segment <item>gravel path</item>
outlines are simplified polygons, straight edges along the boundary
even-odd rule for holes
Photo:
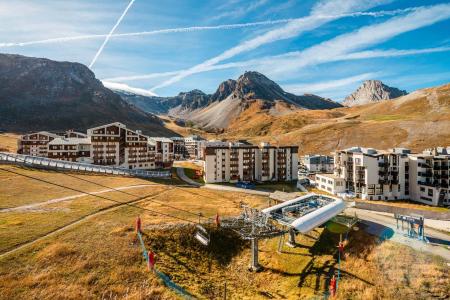
[[[123,186],[115,188],[101,190],[99,191],[86,193],[82,193],[74,195],[58,198],[36,203],[10,208],[0,209],[0,213],[11,212],[18,212],[31,211],[35,210],[39,207],[50,204],[59,203],[59,202],[68,201],[82,197],[92,195],[96,195],[111,192],[117,190],[125,190],[132,189],[143,188],[151,186],[159,186],[163,184],[143,184],[141,185]]]

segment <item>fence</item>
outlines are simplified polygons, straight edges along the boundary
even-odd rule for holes
[[[371,203],[356,201],[355,207],[361,209],[370,210],[389,213],[397,214],[408,215],[414,214],[421,215],[427,219],[442,220],[450,220],[450,212],[444,212],[425,210],[410,208],[402,207],[398,207],[380,204],[375,203]]]
[[[152,171],[133,169],[127,169],[116,167],[96,165],[76,162],[71,162],[34,156],[10,153],[0,152],[0,162],[5,162],[19,165],[23,165],[32,167],[50,169],[59,169],[76,171],[98,173],[117,175],[130,176],[142,178],[159,178],[166,179],[171,178],[171,171]]]

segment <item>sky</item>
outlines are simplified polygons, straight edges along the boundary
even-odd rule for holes
[[[366,79],[379,79],[387,85],[410,91],[450,82],[450,1],[402,0],[289,0],[285,1],[265,0],[230,0],[226,1],[178,0],[155,1],[151,0],[74,0],[70,1],[50,0],[0,0],[0,53],[9,53],[82,63],[89,67],[106,86],[124,89],[147,95],[172,96],[184,91],[199,89],[207,93],[213,93],[221,82],[230,78],[236,79],[246,71],[259,71],[282,86],[287,91],[297,94],[312,93],[339,101],[352,92]]]

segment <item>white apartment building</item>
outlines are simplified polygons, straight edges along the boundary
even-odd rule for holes
[[[148,141],[148,145],[155,147],[155,163],[157,168],[164,168],[171,167],[173,163],[174,159],[174,144],[172,140],[168,138],[162,137],[150,137]]]
[[[259,147],[251,144],[241,142],[237,143],[215,142],[215,144],[206,143],[204,147],[204,178],[206,183],[223,182],[252,181],[289,181],[297,179],[298,163],[298,147],[293,146],[283,147],[275,147],[263,143]]]
[[[338,194],[343,193],[346,191],[346,187],[344,178],[342,178],[334,174],[329,174],[323,173],[325,174],[316,174],[316,182],[317,188],[323,191],[325,191],[331,194],[337,195]]]
[[[395,148],[388,151],[381,151],[369,148],[352,147],[348,149],[336,151],[334,156],[335,168],[333,175],[325,174],[317,174],[316,179],[319,189],[334,194],[346,192],[354,193],[356,197],[368,200],[409,200],[436,206],[450,206],[449,172],[450,158],[450,149],[442,148],[429,149],[420,154],[411,154],[409,150],[404,148]],[[344,190],[341,185],[342,180],[344,184]]]
[[[336,151],[334,157],[334,162],[335,166],[334,175],[327,178],[327,184],[324,189],[319,185],[319,189],[335,194],[342,192],[342,187],[338,181],[344,180],[345,184],[345,191],[353,193],[359,198],[369,200],[392,200],[409,199],[409,166],[408,158],[409,150],[400,148],[396,148],[389,151],[380,151],[370,148],[353,147],[345,150]],[[315,177],[322,178],[327,177],[322,174]]]
[[[194,136],[184,137],[185,147],[189,158],[193,159],[197,159],[201,158],[200,154],[202,154],[200,150],[204,141],[206,141],[204,139],[196,135],[192,135]]]
[[[306,156],[301,156],[299,159],[300,166],[310,173],[333,173],[334,169],[334,160],[332,156],[320,155],[304,155]]]
[[[450,200],[449,176],[450,172],[450,147],[446,149],[446,148],[439,147],[434,149],[429,149],[420,154],[414,154],[409,156],[410,174],[410,196],[412,200],[426,204],[436,206],[450,206]]]
[[[54,139],[48,143],[48,157],[54,159],[76,162],[90,163],[92,162],[91,155],[91,139],[86,137],[82,138],[73,137],[69,138],[63,137],[59,137]]]

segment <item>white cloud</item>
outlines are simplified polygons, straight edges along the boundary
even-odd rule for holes
[[[409,49],[405,50],[399,49],[377,50],[373,50],[354,52],[342,55],[334,56],[319,63],[322,63],[351,60],[378,58],[385,58],[403,56],[426,54],[431,53],[446,52],[450,51],[450,47],[433,47],[435,48],[413,49]],[[300,52],[291,52],[276,56],[272,56],[249,60],[245,61],[214,65],[204,70],[204,72],[235,68],[243,68],[247,67],[256,68],[262,68],[266,67],[268,69],[275,64],[280,63],[286,63],[286,61],[296,58]],[[185,70],[179,70],[167,72],[154,73],[139,75],[115,77],[103,79],[109,81],[119,81],[123,82],[148,79],[161,78],[175,75],[188,70]]]
[[[220,62],[233,57],[241,53],[253,50],[263,45],[280,40],[287,39],[297,36],[301,33],[307,31],[317,28],[326,23],[339,18],[344,14],[348,14],[355,10],[362,10],[367,9],[388,1],[352,0],[342,1],[320,1],[312,10],[312,14],[306,17],[294,20],[279,28],[267,32],[254,38],[243,42],[217,56],[200,63],[150,89],[153,90],[168,86],[186,77],[196,73],[202,72],[212,66]],[[330,11],[334,14],[329,16]]]
[[[130,92],[136,94],[144,96],[158,96],[157,94],[147,90],[139,88],[132,87],[126,84],[120,83],[110,82],[106,81],[102,81],[103,85],[108,88],[113,90],[117,90],[126,92]]]
[[[381,74],[380,73],[374,72],[370,72],[348,77],[335,80],[318,82],[311,83],[307,83],[289,84],[283,85],[283,89],[287,91],[295,94],[312,93],[319,93],[325,91],[329,92],[334,89],[343,87],[352,86],[365,80],[374,79]]]
[[[263,64],[274,74],[295,71],[302,67],[335,60],[339,56],[344,57],[354,51],[362,49],[383,42],[400,34],[433,24],[446,19],[450,17],[450,4],[443,4],[419,9],[405,16],[395,17],[383,23],[363,27],[357,31],[341,35],[333,39],[329,40],[300,52],[290,54],[288,59],[275,59],[274,61],[266,60]]]
[[[268,3],[268,0],[257,0],[252,2],[251,2],[247,5],[242,5],[244,4],[237,3],[233,6],[237,8],[232,9],[231,10],[229,5],[226,11],[215,16],[210,19],[213,20],[217,20],[225,18],[238,18],[244,16],[249,13]]]
[[[171,33],[192,32],[208,30],[229,30],[233,29],[269,25],[273,25],[290,22],[294,19],[280,19],[276,20],[271,20],[245,23],[227,24],[212,26],[197,26],[174,28],[164,29],[149,31],[134,32],[113,34],[109,37],[111,38],[154,35],[161,34]],[[46,44],[66,42],[82,40],[86,40],[104,38],[108,36],[108,34],[92,34],[90,35],[84,35],[70,36],[55,38],[50,38],[46,39],[22,42],[18,42],[0,43],[0,47],[21,47],[39,44]]]

